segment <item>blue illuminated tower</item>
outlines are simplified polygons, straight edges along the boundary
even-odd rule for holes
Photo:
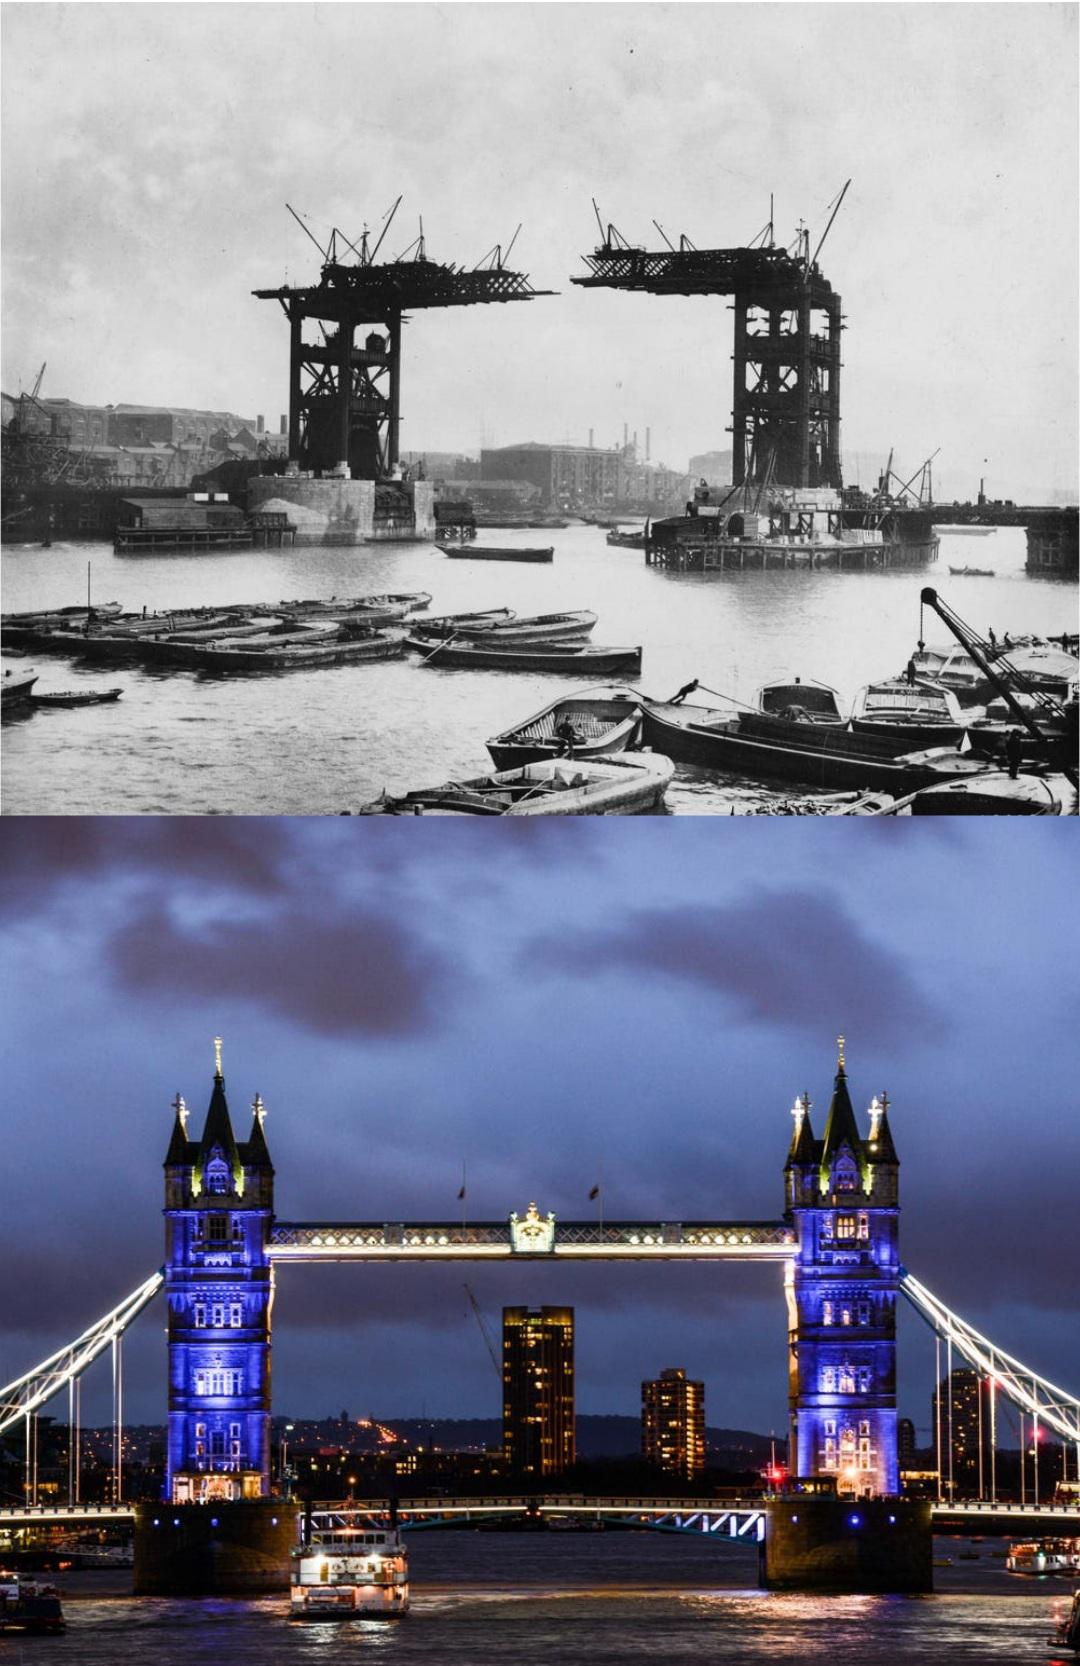
[[[795,1100],[795,1129],[785,1169],[787,1218],[797,1229],[799,1250],[788,1271],[790,1462],[797,1476],[835,1478],[840,1494],[860,1496],[898,1493],[895,1320],[900,1268],[898,1258],[898,1161],[888,1124],[887,1096],[872,1101],[868,1137],[860,1137],[849,1095],[841,1037],[837,1073],[822,1140],[813,1138],[808,1097]]]
[[[221,1067],[220,1041],[215,1041],[216,1065],[211,1097],[201,1140],[188,1139],[186,1106],[177,1095],[175,1124],[165,1161],[166,1287],[169,1361],[167,1498],[176,1503],[214,1498],[259,1498],[269,1494],[270,1454],[270,1344],[273,1279],[267,1251],[272,1222],[274,1173],[263,1131],[264,1108],[257,1094],[249,1139],[238,1145],[232,1130]]]

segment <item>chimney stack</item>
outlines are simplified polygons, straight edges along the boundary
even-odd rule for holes
[[[288,417],[283,413],[280,417],[280,433],[283,437],[288,434]]]
[[[594,447],[594,431],[591,427],[588,432],[588,447],[591,451]]]
[[[256,432],[261,435],[265,432],[265,417],[262,415],[258,415],[256,421]]]
[[[624,422],[623,435],[623,448],[625,449],[628,444],[628,424]]]
[[[647,427],[645,433],[645,460],[647,464],[651,459],[651,428]]]

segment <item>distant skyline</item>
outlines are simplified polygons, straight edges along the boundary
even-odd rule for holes
[[[323,244],[335,223],[353,240],[404,195],[385,249],[400,254],[424,225],[430,257],[472,265],[524,223],[511,260],[554,296],[522,305],[416,313],[404,337],[402,449],[464,450],[525,440],[605,444],[651,427],[653,459],[681,469],[692,452],[729,447],[731,314],[723,300],[584,292],[569,283],[600,236],[590,201],[633,242],[654,246],[685,231],[700,248],[747,243],[766,223],[773,191],[778,242],[789,242],[803,219],[815,244],[845,178],[854,182],[822,253],[822,267],[844,299],[843,450],[887,455],[909,474],[938,446],[938,476],[1013,499],[1076,488],[1077,123],[1075,6],[1035,4],[186,5],[6,5],[3,9],[4,392],[28,388],[46,360],[45,393],[98,403],[123,401],[263,413],[272,428],[287,405],[287,327],[277,304],[254,300],[252,289],[315,280],[320,256],[284,208],[291,202]]]
[[[5,1073],[4,1164],[0,1166],[0,1383],[19,1374],[85,1329],[162,1261],[162,1166],[178,1089],[201,1131],[220,1034],[230,1111],[240,1133],[260,1091],[283,1220],[459,1219],[463,1163],[468,1218],[502,1220],[534,1201],[565,1219],[778,1219],[794,1097],[808,1089],[820,1133],[842,1031],[853,1100],[863,1127],[870,1097],[886,1088],[901,1165],[901,1258],[934,1292],[1011,1353],[1075,1393],[1080,1384],[1073,1221],[1080,1133],[1075,1113],[1076,857],[1067,826],[978,822],[771,824],[660,820],[416,826],[349,820],[8,819],[0,823],[0,1042]],[[678,1364],[705,1381],[709,1423],[781,1434],[786,1428],[786,1329],[780,1270],[762,1266],[466,1266],[281,1268],[274,1312],[274,1412],[293,1415],[498,1416],[498,1385],[462,1284],[467,1277],[494,1328],[503,1303],[564,1303],[576,1307],[578,1411],[634,1415],[642,1379]],[[161,1422],[165,1407],[163,1313],[152,1307],[125,1342],[125,1402],[131,1422]],[[934,1348],[924,1325],[901,1313],[900,1411],[927,1429]],[[107,1417],[108,1369],[97,1368],[85,1389],[86,1421]]]

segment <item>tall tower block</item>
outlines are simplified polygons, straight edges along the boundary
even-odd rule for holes
[[[273,1277],[267,1251],[273,1215],[273,1169],[263,1130],[264,1106],[256,1095],[249,1139],[238,1144],[233,1135],[221,1065],[220,1042],[216,1042],[216,1065],[211,1097],[201,1139],[188,1138],[186,1106],[177,1095],[176,1117],[165,1162],[165,1284],[168,1318],[168,1454],[165,1497],[175,1504],[213,1499],[254,1499],[270,1494],[270,1354]]]
[[[822,1140],[813,1138],[809,1101],[804,1095],[794,1105],[795,1129],[785,1169],[786,1217],[797,1229],[799,1251],[788,1271],[790,1461],[797,1476],[834,1478],[840,1494],[850,1496],[893,1495],[899,1492],[896,1404],[896,1306],[900,1272],[898,1256],[898,1162],[889,1127],[887,1096],[872,1101],[868,1136],[860,1137],[850,1099],[841,1037],[837,1073]]]

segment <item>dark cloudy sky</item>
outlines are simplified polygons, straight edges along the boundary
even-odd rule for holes
[[[998,495],[1039,502],[1041,490],[1076,487],[1076,6],[1035,4],[14,4],[3,7],[4,313],[3,389],[15,395],[48,360],[45,393],[98,402],[161,402],[275,416],[287,408],[287,329],[277,304],[253,300],[252,289],[314,281],[320,257],[284,208],[292,202],[324,245],[333,224],[354,239],[405,195],[384,252],[402,253],[424,223],[430,257],[471,266],[525,222],[512,261],[557,296],[530,304],[419,314],[406,330],[402,446],[417,450],[537,441],[614,444],[623,430],[652,428],[654,457],[683,468],[692,452],[729,446],[731,316],[723,301],[589,293],[568,283],[598,239],[591,198],[632,242],[662,247],[652,219],[701,248],[746,244],[765,224],[774,191],[778,241],[790,242],[801,219],[817,239],[845,179],[853,185],[821,259],[844,302],[844,449],[885,455],[892,444],[908,475],[938,446],[935,481],[972,492],[983,473]]]
[[[793,1096],[808,1088],[821,1123],[842,1030],[856,1107],[887,1088],[902,1162],[903,1258],[925,1283],[1007,1349],[1067,1387],[1080,1384],[1077,1323],[1076,901],[1074,840],[1064,823],[816,824],[641,820],[479,825],[59,819],[0,822],[4,1104],[0,1170],[0,1382],[42,1359],[140,1282],[162,1257],[161,1168],[177,1089],[200,1121],[210,1092],[214,1033],[224,1036],[228,1099],[242,1131],[255,1090],[264,1095],[282,1219],[453,1218],[464,1159],[472,1217],[502,1219],[531,1200],[568,1218],[589,1216],[586,1192],[601,1178],[608,1217],[778,1217]],[[495,1415],[499,1394],[461,1286],[467,1275],[493,1324],[504,1301],[573,1301],[578,1311],[579,1409],[634,1413],[641,1377],[676,1363],[706,1377],[710,1421],[762,1429],[785,1426],[784,1317],[778,1268],[726,1267],[286,1268],[280,1272],[274,1341],[277,1410]],[[130,1415],[154,1421],[164,1413],[162,1314],[151,1308],[127,1343]],[[903,1326],[902,1406],[925,1425],[933,1355],[919,1321]]]

